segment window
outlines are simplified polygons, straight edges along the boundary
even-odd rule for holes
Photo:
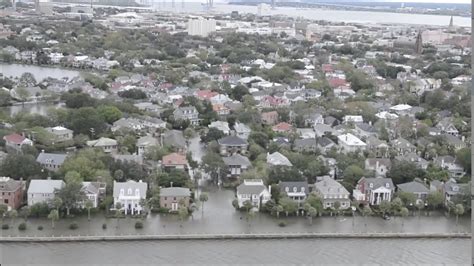
[[[289,187],[285,187],[285,191],[288,192],[289,192]]]
[[[305,188],[303,186],[301,189],[301,192],[305,192]]]
[[[176,197],[174,197],[174,200],[176,200]]]
[[[371,188],[373,188],[373,183],[370,183],[369,186]]]
[[[167,200],[167,197],[164,197],[164,200]],[[166,204],[165,205],[166,207]]]
[[[165,209],[167,206],[166,202],[164,205]]]
[[[120,195],[123,196],[124,194],[124,189],[120,189]]]
[[[6,199],[4,201],[5,204],[8,204],[10,202],[8,201],[10,200]]]
[[[128,190],[128,195],[131,195],[132,193],[132,189],[130,187]]]
[[[135,195],[138,196],[140,196],[140,192],[139,189],[136,189],[135,191]]]
[[[390,188],[390,184],[388,183],[387,182],[385,186],[387,187],[385,188]]]

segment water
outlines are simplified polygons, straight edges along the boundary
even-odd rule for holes
[[[217,240],[183,241],[142,241],[106,242],[50,243],[38,243],[34,244],[22,243],[0,244],[0,250],[3,260],[2,265],[24,264],[41,265],[118,265],[156,265],[171,264],[175,265],[192,264],[208,265],[213,264],[235,264],[246,265],[250,264],[291,265],[297,264],[320,265],[376,264],[385,265],[438,265],[442,264],[455,265],[469,265],[470,257],[470,241],[466,239],[446,239],[442,240],[428,239],[414,239],[410,240],[396,239],[315,239],[283,240]]]
[[[39,103],[20,105],[16,105],[4,107],[0,107],[0,112],[4,112],[5,114],[9,116],[13,116],[21,112],[25,112],[27,113],[34,114],[47,115],[48,110],[51,108],[58,108],[63,106],[65,105],[61,103],[57,104],[48,102],[43,102]]]
[[[59,79],[66,78],[71,79],[80,75],[79,71],[50,67],[30,65],[16,64],[4,64],[0,63],[0,72],[3,76],[8,77],[19,78],[23,73],[28,72],[34,75],[35,78],[38,82],[44,79],[49,77]]]
[[[284,15],[292,17],[301,17],[314,20],[323,20],[335,22],[370,23],[374,24],[378,23],[391,24],[436,25],[439,26],[449,26],[450,16],[417,14],[396,13],[384,12],[357,11],[335,10],[315,8],[307,9],[299,9],[292,7],[278,7],[274,10],[270,10],[264,13],[264,15]],[[153,8],[159,11],[167,11],[199,13],[205,12],[203,6],[199,3],[185,3],[184,8],[177,2],[173,8],[169,2],[164,4],[160,1],[153,4]],[[222,4],[217,3],[212,11],[219,13],[230,13],[237,10],[240,13],[250,13],[257,14],[257,6],[234,5]],[[454,24],[458,26],[471,27],[471,18],[454,16]]]

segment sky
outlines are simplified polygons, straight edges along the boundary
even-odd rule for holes
[[[425,3],[462,3],[467,4],[471,3],[471,0],[389,0],[386,2],[402,2],[409,3],[407,2]],[[383,2],[383,0],[380,1]]]

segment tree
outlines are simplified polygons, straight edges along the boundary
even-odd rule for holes
[[[180,220],[183,221],[189,216],[189,211],[187,207],[183,205],[179,204],[181,205],[178,209],[178,215]]]
[[[8,206],[4,204],[0,204],[0,215],[2,219],[2,224],[3,222],[3,220],[8,210]]]
[[[382,215],[385,216],[387,212],[388,213],[389,213],[391,209],[391,203],[389,201],[383,200],[385,201],[381,201],[379,205],[379,210],[382,211]]]
[[[401,162],[395,161],[392,165],[391,169],[387,172],[387,178],[391,178],[392,179],[394,184],[397,185],[402,183],[411,182],[417,177],[423,180],[425,173],[422,169],[418,168],[416,164],[412,162],[404,161],[399,161]]]
[[[69,129],[73,130],[75,134],[79,134],[90,135],[92,139],[97,135],[101,134],[105,130],[106,126],[104,118],[100,115],[96,109],[91,107],[82,107],[82,108],[71,110],[68,116],[66,125]],[[91,129],[94,129],[94,134],[91,134]]]
[[[15,90],[19,99],[22,103],[23,104],[27,101],[30,96],[30,94],[26,88],[24,87],[19,87]]]
[[[367,216],[372,215],[372,213],[373,213],[371,208],[367,205],[363,207],[362,212],[362,213],[364,217],[365,222],[365,226],[367,229]]]
[[[288,197],[285,196],[280,199],[280,204],[283,208],[283,209],[287,216],[290,214],[288,213],[293,213],[297,211],[298,209],[298,204],[293,200]]]
[[[307,209],[307,214],[310,218],[310,223],[312,226],[313,222],[313,218],[317,216],[318,214],[318,210],[317,212],[316,208],[313,207],[309,207],[308,211]]]
[[[30,207],[26,206],[20,209],[20,215],[24,220],[26,222],[30,214]]]
[[[271,167],[268,175],[270,179],[269,178],[269,183],[272,184],[276,184],[280,182],[281,181],[302,181],[304,178],[300,172],[296,169],[283,166],[273,166],[275,167]]]
[[[123,205],[119,202],[117,202],[114,207],[115,207],[115,216],[117,223],[117,229],[119,226],[119,219],[121,215]]]
[[[52,226],[53,230],[55,228],[55,224],[54,221],[59,219],[59,214],[57,210],[53,209],[53,211],[52,209],[48,216],[48,219],[51,219]]]
[[[59,197],[62,201],[64,206],[66,209],[66,215],[69,216],[70,214],[70,209],[75,207],[77,203],[78,202],[83,201],[83,200],[85,196],[83,191],[82,190],[82,184],[78,182],[71,182],[66,184],[64,187],[60,189],[55,191],[55,196]]]
[[[201,202],[202,208],[201,206],[202,210],[202,217],[204,214],[204,204],[207,200],[208,202],[208,194],[203,192],[203,194],[202,192],[199,196],[199,201]]]
[[[128,98],[138,100],[147,98],[147,96],[145,92],[139,89],[128,89],[130,90],[126,90],[118,92],[118,96],[122,97],[123,98]]]
[[[403,203],[405,207],[414,206],[416,202],[416,198],[415,194],[410,192],[405,192],[403,191],[398,193],[398,198],[400,198]]]
[[[456,228],[458,225],[458,219],[460,215],[463,215],[465,210],[464,211],[464,206],[461,204],[456,204],[454,208],[454,212],[456,216]]]
[[[393,200],[391,203],[391,210],[395,213],[401,212],[400,211],[403,206],[403,200],[402,202],[401,198],[398,197],[394,199]]]
[[[216,184],[218,180],[220,175],[226,168],[226,166],[222,158],[219,154],[212,152],[208,152],[202,157],[202,161],[201,164],[204,171],[210,175],[212,180],[213,180]]]
[[[51,203],[52,203],[52,207],[56,209],[58,212],[59,214],[59,210],[63,203],[62,199],[58,197],[54,197]]]
[[[406,207],[402,207],[400,210],[400,215],[403,219],[402,220],[402,229],[404,225],[404,218],[408,216],[409,215],[409,211]]]
[[[208,143],[212,141],[216,141],[224,137],[224,133],[216,128],[210,128],[208,132],[205,134],[201,136],[201,142],[206,143]]]
[[[442,205],[444,201],[444,196],[442,192],[438,192],[438,191],[436,192],[432,192],[427,196],[426,201],[429,205],[431,208],[436,209],[442,206]]]
[[[122,118],[122,113],[117,107],[108,105],[101,105],[98,109],[99,116],[100,115],[103,119],[104,121],[110,124]]]
[[[322,213],[323,209],[323,204],[321,198],[312,193],[307,197],[306,201],[305,199],[305,204],[309,204],[310,206],[315,208],[318,212],[320,214]]]
[[[416,207],[418,210],[418,216],[421,217],[421,210],[425,207],[423,202],[421,201],[420,201],[416,203]]]
[[[87,209],[88,213],[88,221],[90,221],[90,211],[92,207],[93,209],[93,202],[90,200],[86,200],[85,203],[85,208]]]
[[[465,148],[458,150],[456,153],[456,157],[459,162],[463,167],[468,174],[469,176],[471,173],[471,149],[469,148]]]
[[[335,201],[334,204],[334,210],[336,211],[336,215],[337,215],[341,206],[341,203],[339,201]]]
[[[276,205],[272,208],[272,210],[275,214],[276,213],[277,218],[279,218],[280,213],[284,211],[283,207],[280,205],[278,204]]]
[[[0,176],[8,176],[14,179],[18,179],[22,178],[27,179],[34,177],[38,177],[42,175],[41,166],[36,162],[36,158],[32,155],[16,154],[8,154],[5,159],[1,162],[0,167]]]

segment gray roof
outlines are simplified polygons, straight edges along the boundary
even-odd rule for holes
[[[66,159],[68,155],[66,154],[60,154],[50,153],[40,152],[36,160],[38,163],[43,164],[47,164],[62,165]]]
[[[267,188],[263,185],[250,185],[243,183],[237,187],[237,194],[259,194]]]
[[[444,184],[444,192],[450,195],[454,195],[462,193],[469,193],[470,185],[470,183],[464,184],[458,184],[455,180],[451,179]]]
[[[399,191],[414,193],[429,193],[429,190],[422,182],[418,181],[415,180],[415,181],[405,183],[397,185]]]
[[[131,188],[134,194],[136,189],[139,189],[141,197],[146,197],[147,185],[147,183],[143,182],[138,182],[131,180],[130,180],[126,182],[118,182],[114,181],[113,188],[113,197],[118,197],[120,194],[120,189],[124,189],[126,192],[129,188]]]
[[[367,158],[365,162],[365,163],[369,165],[369,167],[375,167],[378,161],[379,165],[384,165],[389,168],[390,166],[391,168],[391,160],[387,158]]]
[[[355,126],[360,129],[366,132],[372,132],[372,133],[376,132],[376,130],[372,125],[365,123],[357,123]]]
[[[294,146],[298,148],[299,147],[316,147],[316,139],[309,138],[307,139],[296,139],[294,143]]]
[[[158,145],[158,141],[155,137],[148,135],[146,136],[144,136],[138,139],[137,142],[136,146],[154,146]]]
[[[294,182],[279,182],[280,191],[286,193],[286,190],[284,190],[288,187],[289,188],[289,192],[295,192],[294,189],[295,187],[297,193],[303,192],[307,194],[309,193],[309,189],[308,184],[306,181],[296,181]],[[301,189],[304,188],[304,191]]]
[[[189,197],[191,194],[191,192],[189,188],[175,187],[170,187],[168,188],[161,188],[160,191],[160,197],[166,196],[167,197],[177,196],[180,197]]]
[[[324,176],[321,181],[315,183],[314,185],[316,190],[323,195],[326,194],[345,194],[349,195],[350,194],[344,186],[343,186],[338,182],[332,178],[328,176]]]
[[[65,185],[64,181],[60,180],[31,180],[28,190],[28,193],[54,193],[55,189],[60,189]]]
[[[185,147],[186,145],[186,141],[183,135],[183,133],[182,131],[174,130],[169,130],[163,134],[163,141],[162,146],[164,143],[165,147],[167,145],[178,147]]]
[[[22,181],[18,181],[11,178],[5,177],[0,177],[0,191],[5,192],[10,192],[15,191],[22,186]]]
[[[240,146],[247,145],[248,145],[247,141],[240,138],[236,136],[229,136],[222,138],[218,140],[218,143],[222,145],[230,145],[235,146],[242,145]]]
[[[244,166],[248,167],[251,166],[251,163],[248,158],[242,155],[238,154],[235,154],[229,157],[224,157],[223,160],[226,165],[237,165]]]
[[[380,187],[385,187],[389,189],[394,189],[394,185],[392,179],[390,178],[365,178],[366,185],[367,184],[373,183],[373,188],[370,188],[370,186],[366,186],[367,189],[374,190]],[[389,187],[386,187],[387,182],[389,185]]]
[[[333,142],[330,138],[324,137],[320,137],[322,138],[318,138],[317,143],[318,141],[318,145],[320,145],[322,147],[326,147],[332,144],[335,144],[334,141]]]

